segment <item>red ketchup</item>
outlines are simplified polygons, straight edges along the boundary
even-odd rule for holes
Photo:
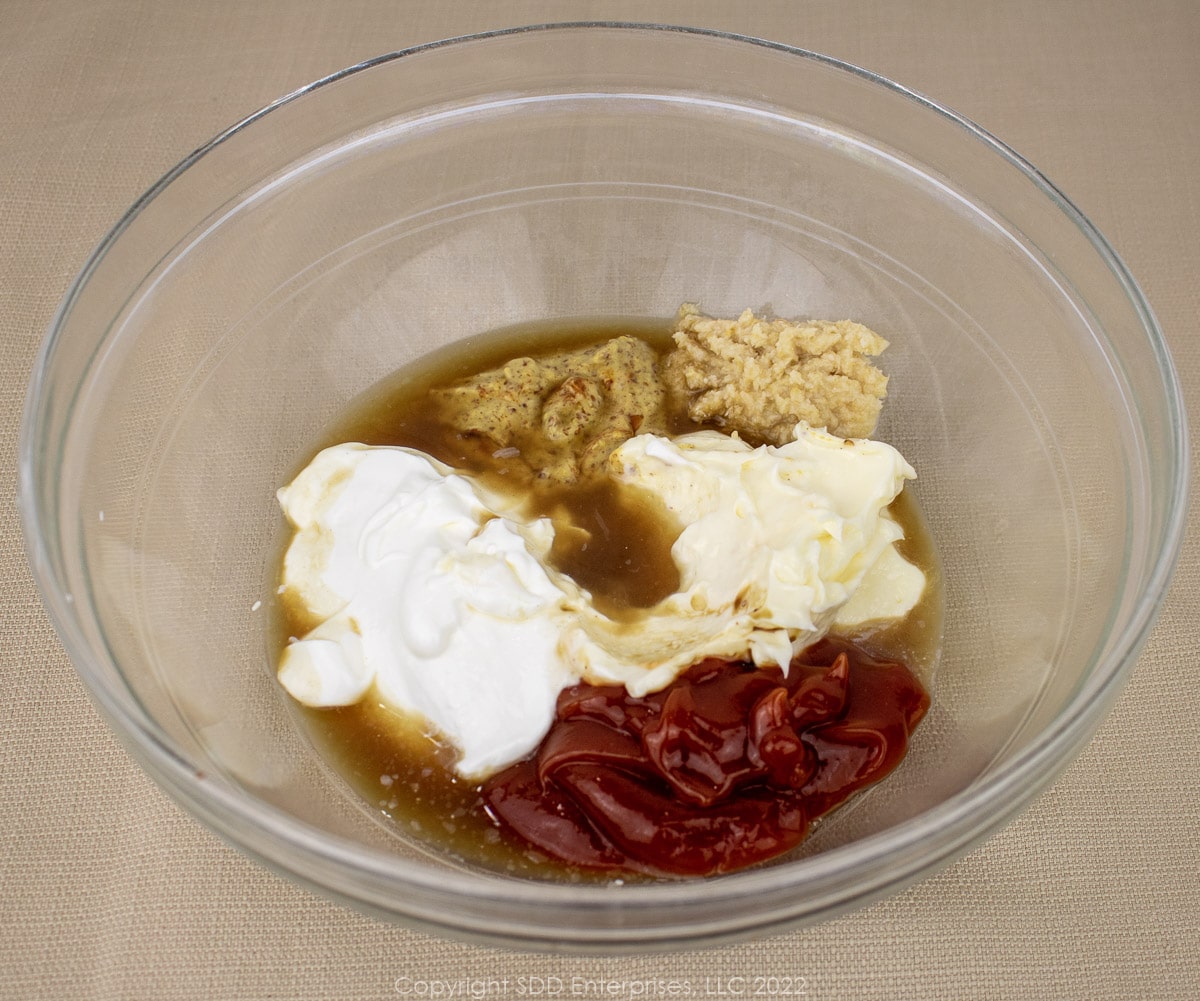
[[[484,802],[501,827],[547,855],[579,868],[694,877],[732,871],[778,856],[803,841],[811,821],[891,771],[905,755],[909,736],[929,707],[928,694],[905,664],[876,660],[848,641],[826,638],[795,658],[785,679],[780,669],[709,659],[694,666],[663,691],[636,699],[621,686],[577,685],[560,693],[555,723],[535,754],[491,777],[483,786]]]

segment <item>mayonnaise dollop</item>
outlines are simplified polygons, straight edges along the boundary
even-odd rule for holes
[[[671,551],[680,573],[680,590],[633,618],[614,622],[595,609],[587,592],[547,564],[554,533],[551,522],[513,514],[513,500],[492,495],[478,482],[413,449],[345,444],[324,450],[277,496],[296,533],[284,560],[283,591],[313,619],[313,629],[284,649],[279,680],[300,703],[318,707],[354,704],[371,692],[397,710],[411,713],[458,748],[457,772],[471,778],[486,776],[534,750],[552,722],[557,694],[575,681],[624,684],[634,696],[657,691],[701,658],[752,658],[759,666],[781,665],[832,627],[905,615],[921,597],[925,576],[894,551],[902,530],[885,510],[914,472],[895,449],[881,442],[843,439],[799,425],[793,443],[753,448],[736,438],[705,431],[670,439],[648,434],[631,438],[612,455],[611,472],[626,488],[655,495],[684,526]]]
[[[896,554],[893,544],[904,532],[885,510],[915,473],[894,447],[867,439],[843,439],[800,424],[791,443],[753,448],[738,438],[705,430],[670,440],[651,435],[635,436],[615,451],[612,461],[621,482],[656,495],[684,527],[671,552],[681,576],[680,589],[633,623],[613,623],[587,608],[565,635],[571,661],[584,668],[587,681],[624,684],[635,697],[661,689],[686,668],[707,656],[731,659],[749,655],[758,666],[788,666],[794,654],[813,643],[833,625],[852,626],[872,618],[901,617],[913,607],[924,589],[924,574]],[[865,582],[877,593],[868,577],[882,558],[888,593],[859,601],[858,616],[838,616]]]

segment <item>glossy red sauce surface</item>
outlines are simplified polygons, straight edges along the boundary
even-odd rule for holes
[[[876,660],[848,641],[827,638],[802,653],[791,664],[786,678],[778,668],[761,669],[745,662],[701,661],[661,692],[635,699],[621,686],[576,685],[560,694],[555,722],[536,754],[488,779],[482,790],[487,810],[509,834],[561,862],[589,869],[692,876],[729,872],[777,856],[802,842],[812,821],[892,770],[905,755],[909,736],[929,707],[928,695],[913,673],[902,663]]]

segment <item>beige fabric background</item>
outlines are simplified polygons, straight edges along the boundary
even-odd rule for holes
[[[131,763],[96,715],[50,628],[27,570],[13,496],[19,413],[30,366],[55,306],[92,247],[131,201],[172,164],[221,128],[301,83],[381,52],[472,30],[549,20],[615,18],[687,23],[760,35],[829,53],[885,74],[966,114],[1025,154],[1089,213],[1138,276],[1167,333],[1193,414],[1200,391],[1200,294],[1200,7],[1191,0],[969,2],[682,0],[457,3],[113,0],[0,0],[0,653],[6,696],[0,724],[0,996],[7,998],[395,998],[394,981],[533,976],[682,979],[703,991],[706,978],[803,975],[808,998],[1111,999],[1200,997],[1200,807],[1195,653],[1200,643],[1200,539],[1191,531],[1171,596],[1128,688],[1103,729],[1061,780],[1015,823],[958,863],[895,898],[823,926],[714,951],[617,959],[534,956],[469,947],[378,923],[299,890],[240,856],[175,808]]]

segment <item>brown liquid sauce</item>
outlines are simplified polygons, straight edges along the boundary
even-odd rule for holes
[[[612,618],[631,617],[677,590],[679,577],[669,553],[679,530],[661,510],[631,503],[606,483],[581,488],[537,488],[521,464],[495,457],[490,447],[439,422],[428,391],[500,365],[511,358],[579,348],[625,334],[638,336],[663,353],[671,347],[669,321],[607,320],[542,322],[494,332],[445,348],[387,378],[358,398],[313,450],[348,441],[414,447],[524,499],[522,510],[563,523],[564,515],[588,532],[560,532],[550,556],[554,565],[592,592],[598,608]],[[357,704],[332,710],[297,707],[317,748],[366,803],[410,839],[444,856],[447,852],[467,865],[508,874],[561,881],[595,880],[597,873],[555,860],[533,847],[503,835],[489,815],[480,784],[457,777],[452,768],[454,750],[370,695]],[[920,603],[903,621],[848,636],[869,655],[905,663],[926,686],[936,664],[941,628],[941,586],[932,544],[915,502],[905,491],[889,509],[906,533],[899,552],[926,572],[928,584]],[[281,607],[279,645],[313,627],[301,609]],[[700,428],[681,413],[668,414],[668,433],[681,434]]]

